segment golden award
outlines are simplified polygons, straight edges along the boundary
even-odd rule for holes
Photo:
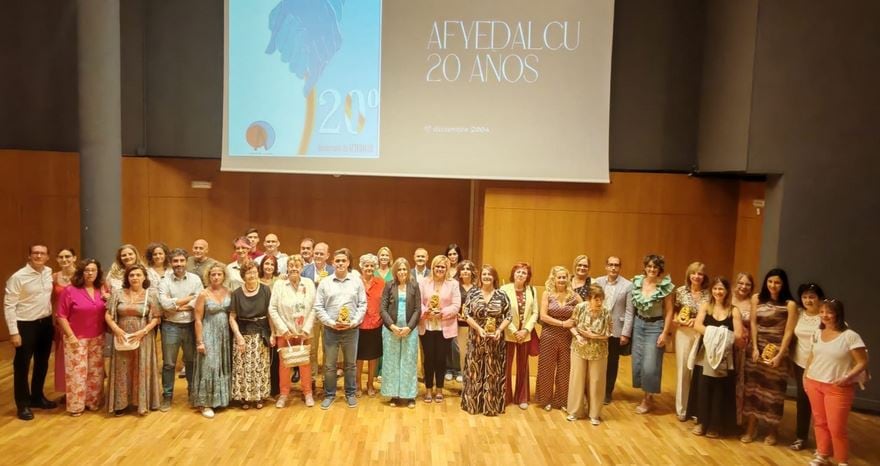
[[[343,305],[340,310],[338,315],[337,322],[342,324],[346,324],[346,325],[350,323],[350,314],[349,310],[347,306]]]
[[[689,306],[683,306],[680,310],[677,317],[677,320],[681,323],[687,322],[691,317],[691,307]]]
[[[488,317],[485,324],[484,329],[487,333],[493,333],[495,332],[497,327],[496,324],[496,319],[493,317]]]
[[[438,309],[440,304],[440,298],[438,294],[435,294],[431,296],[429,303],[429,308],[432,309]]]
[[[768,343],[764,348],[761,354],[761,358],[764,362],[769,364],[773,358],[777,356],[779,349],[777,345],[772,343]]]

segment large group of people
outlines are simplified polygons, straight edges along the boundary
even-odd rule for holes
[[[753,442],[763,426],[765,444],[775,444],[791,369],[797,384],[797,428],[792,450],[806,449],[810,424],[814,427],[817,450],[811,464],[846,464],[848,449],[846,427],[855,387],[865,375],[868,351],[858,334],[846,326],[843,302],[827,298],[817,283],[802,284],[794,296],[785,270],[771,269],[759,284],[747,273],[738,274],[734,281],[709,275],[705,263],[693,262],[686,268],[683,285],[675,287],[662,255],[646,255],[642,272],[630,280],[621,276],[621,258],[612,255],[605,260],[605,275],[590,278],[590,257],[578,254],[571,270],[561,264],[551,268],[540,294],[533,285],[533,268],[525,261],[514,264],[503,286],[494,266],[469,262],[455,243],[431,259],[425,248],[415,249],[412,263],[383,246],[356,259],[350,250],[305,238],[295,254],[282,253],[278,236],[251,229],[233,242],[233,254],[227,262],[210,258],[207,240],[197,239],[189,251],[158,242],[147,245],[143,257],[134,245],[122,244],[106,273],[95,259],[78,260],[73,248],[58,251],[58,273],[48,268],[49,250],[43,243],[30,246],[27,264],[7,280],[4,308],[14,350],[14,394],[19,419],[33,420],[33,409],[51,409],[57,405],[43,394],[50,353],[55,345],[55,384],[71,416],[103,409],[118,417],[133,409],[141,414],[171,410],[178,362],[181,355],[189,405],[208,418],[229,405],[258,409],[271,400],[281,409],[293,401],[292,387],[298,382],[304,406],[329,409],[337,399],[337,377],[344,376],[344,404],[353,409],[362,395],[384,397],[391,406],[417,407],[420,370],[424,387],[422,403],[443,403],[447,382],[456,379],[461,383],[460,407],[470,414],[499,415],[511,404],[527,410],[532,402],[546,411],[563,410],[569,421],[584,419],[600,426],[603,405],[611,404],[621,355],[632,354],[632,387],[643,391],[635,413],[652,413],[661,387],[664,351],[675,345],[675,414],[681,422],[694,421],[693,434],[714,438],[740,430],[742,443]],[[530,394],[529,357],[538,357],[535,393]]]

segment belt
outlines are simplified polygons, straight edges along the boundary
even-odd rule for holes
[[[194,322],[181,323],[165,320],[163,320],[162,325],[167,324],[182,327],[193,326]]]
[[[649,317],[645,317],[639,314],[635,315],[641,320],[649,323],[659,321],[665,318],[664,317],[664,316]]]
[[[257,322],[268,319],[267,318],[267,316],[262,316],[260,317],[252,318],[236,317],[237,321],[238,320],[249,322]]]

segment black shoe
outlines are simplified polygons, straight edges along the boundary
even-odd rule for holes
[[[32,412],[29,407],[21,407],[23,408],[18,408],[17,413],[17,417],[22,420],[28,421],[34,419],[34,416]]]
[[[30,408],[45,409],[53,409],[57,407],[57,404],[44,396],[37,400],[32,400],[30,404]]]
[[[300,372],[298,367],[296,367],[293,372],[291,379],[292,384],[293,383],[297,383],[300,381],[301,375],[300,377]]]

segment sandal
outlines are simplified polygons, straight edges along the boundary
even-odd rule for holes
[[[81,411],[79,412],[71,412],[70,415],[72,417],[78,417],[82,416],[83,412]]]
[[[263,406],[262,402],[258,402],[255,404],[255,408],[258,409],[262,409],[263,407]]]
[[[368,398],[369,397],[375,397],[376,393],[376,392],[375,388],[371,387],[369,387],[367,391]]]
[[[752,443],[755,439],[755,434],[753,433],[751,434],[747,433],[742,436],[741,435],[740,441],[743,443]]]
[[[437,403],[442,403],[444,400],[444,395],[443,397],[442,393],[439,393],[435,395],[434,396],[434,402]]]
[[[775,433],[771,433],[766,436],[764,440],[764,444],[770,446],[776,445],[777,443],[777,437]]]
[[[416,406],[416,404],[414,400],[409,400],[407,403],[407,408],[412,409],[414,409]]]
[[[245,410],[249,410],[250,406],[246,403],[242,403],[241,408],[241,409]]]
[[[702,436],[705,435],[705,431],[703,425],[701,424],[697,424],[691,431],[691,433],[698,436]]]
[[[805,446],[806,441],[803,439],[797,439],[789,445],[790,450],[798,451],[802,450]]]
[[[423,400],[426,403],[432,403],[433,401],[433,399],[430,393],[426,393],[426,394]]]
[[[396,399],[391,399],[389,403],[389,406],[392,407],[396,407],[397,405],[398,400]]]
[[[711,431],[711,430],[706,433],[706,437],[715,439],[720,437],[720,434],[716,431]]]

